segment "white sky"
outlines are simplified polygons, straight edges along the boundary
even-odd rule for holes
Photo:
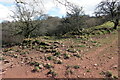
[[[58,8],[56,5],[54,4],[56,4],[55,0],[42,0],[45,8],[45,13],[48,13],[49,15],[56,16],[60,16],[65,15],[65,11],[66,13],[65,8],[65,7],[61,5],[60,4]],[[0,15],[1,13],[0,17],[0,21],[7,20],[11,21],[11,17],[10,19],[9,15],[12,14],[10,10],[14,9],[13,8],[13,4],[14,0],[0,0]],[[74,3],[78,5],[83,7],[83,11],[84,10],[86,14],[93,15],[95,8],[98,3],[102,1],[103,0],[67,0]],[[63,2],[65,1],[63,0],[59,0]]]

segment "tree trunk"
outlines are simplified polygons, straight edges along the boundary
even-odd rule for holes
[[[117,29],[117,27],[119,23],[119,19],[116,19],[114,23],[114,25],[113,29]]]

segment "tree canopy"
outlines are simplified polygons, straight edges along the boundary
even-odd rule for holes
[[[114,24],[114,29],[117,29],[118,23],[119,25],[120,13],[120,1],[118,0],[106,0],[102,1],[97,5],[95,13],[97,16],[107,16],[108,20],[112,21]]]

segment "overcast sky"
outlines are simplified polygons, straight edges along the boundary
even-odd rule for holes
[[[65,7],[61,5],[57,6],[54,4],[58,4],[54,1],[56,0],[42,0],[44,5],[45,11],[45,13],[50,15],[53,16],[59,16],[60,17],[65,16]],[[14,7],[14,0],[0,0],[0,22],[6,20],[12,21],[10,20],[12,19],[8,16],[13,13],[11,11]],[[67,0],[69,1],[83,7],[84,12],[87,14],[91,15],[91,16],[95,14],[93,14],[95,9],[95,8],[98,3],[102,1],[103,0]],[[59,0],[63,2],[65,1],[63,0]]]

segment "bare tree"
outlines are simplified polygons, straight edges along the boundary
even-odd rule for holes
[[[69,18],[69,23],[72,25],[70,26],[74,28],[72,28],[73,31],[77,31],[80,32],[83,25],[83,19],[82,21],[84,13],[84,12],[82,7],[80,7],[77,5],[70,3],[69,4],[67,7],[68,7],[67,14],[66,18]]]
[[[42,8],[41,10],[42,6],[42,2],[37,2],[41,0],[29,0],[31,1],[28,0],[26,3],[26,0],[15,0],[15,11],[11,11],[15,14],[11,17],[16,21],[17,25],[16,26],[17,31],[18,30],[16,34],[21,34],[25,37],[27,38],[31,36],[29,35],[38,27],[40,27],[38,26],[42,23],[39,21],[35,21],[36,19],[39,20],[37,19],[42,19],[43,15],[44,16]]]
[[[62,24],[63,22],[64,30],[65,28],[64,32],[74,31],[79,32],[81,32],[81,30],[83,27],[82,28],[83,24],[83,20],[82,20],[84,13],[83,8],[73,3],[69,2],[66,0],[64,0],[64,2],[59,1],[61,0],[56,0],[58,3],[64,5],[66,9],[66,16],[67,17],[63,18]]]
[[[119,25],[120,13],[120,1],[118,0],[106,0],[101,2],[100,2],[96,8],[95,14],[101,16],[107,16],[107,19],[108,17],[110,21],[114,23],[114,27],[112,28],[117,29],[118,23]]]

